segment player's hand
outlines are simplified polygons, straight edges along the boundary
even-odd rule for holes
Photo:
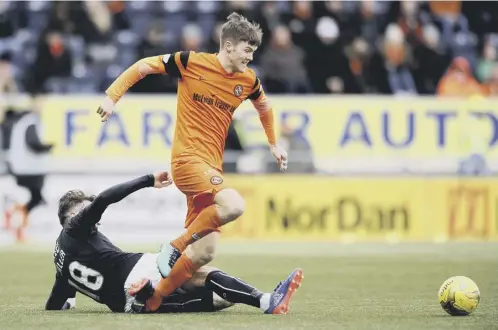
[[[168,172],[164,171],[160,171],[162,172],[158,172],[154,173],[154,187],[160,189],[160,188],[164,188],[169,186],[173,183],[171,175]]]
[[[61,310],[65,310],[72,309],[76,308],[76,302],[75,298],[70,298],[66,300],[66,301],[61,309]]]
[[[283,148],[278,145],[271,145],[270,148],[273,156],[277,161],[279,165],[282,172],[287,170],[288,161],[288,157],[287,153]]]
[[[101,118],[101,122],[106,122],[110,116],[111,116],[114,111],[115,107],[114,103],[110,97],[106,96],[106,97],[99,107],[97,111],[97,113]]]

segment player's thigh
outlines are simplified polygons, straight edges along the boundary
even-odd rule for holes
[[[224,189],[224,178],[220,172],[201,160],[193,159],[188,159],[184,160],[179,160],[172,164],[171,170],[174,182],[178,189],[188,196],[193,196],[197,204],[197,196],[205,194],[210,194],[213,196],[220,190]]]
[[[185,252],[188,258],[190,258],[194,264],[202,266],[208,263],[214,258],[219,240],[220,234],[219,232],[212,232],[204,237],[188,246]]]

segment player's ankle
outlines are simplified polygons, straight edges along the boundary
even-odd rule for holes
[[[269,293],[263,293],[261,297],[260,298],[260,309],[262,309],[264,311],[268,310],[269,306],[270,306],[270,302],[271,294]]]
[[[153,300],[162,299],[162,297],[166,296],[159,288],[155,288],[154,292],[151,298],[149,299],[155,299]]]
[[[177,250],[181,253],[183,253],[186,248],[186,246],[184,243],[184,241],[183,236],[182,236],[170,242],[170,244],[173,248]]]

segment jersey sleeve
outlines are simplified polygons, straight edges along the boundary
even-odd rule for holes
[[[256,101],[262,97],[265,96],[264,90],[263,89],[259,78],[257,77],[256,76],[254,84],[252,88],[251,92],[247,98],[248,99],[252,101]]]
[[[184,73],[188,70],[188,66],[191,54],[191,52],[187,51],[183,51],[181,52],[177,52],[172,54],[164,55],[162,56],[166,74],[170,75],[170,76],[178,78],[182,78]]]
[[[65,230],[71,236],[77,236],[84,233],[87,233],[92,226],[99,222],[103,214],[109,205],[119,202],[126,197],[134,192],[147,187],[152,187],[154,184],[154,175],[147,175],[112,187],[99,194],[92,203],[87,206],[76,215],[69,223]]]
[[[251,94],[246,98],[250,99],[253,105],[259,113],[260,120],[265,132],[269,145],[276,145],[276,139],[274,125],[274,117],[272,108],[260,82],[259,78],[256,77],[256,80],[253,87]]]
[[[74,298],[76,291],[70,286],[68,281],[57,271],[55,282],[52,289],[51,293],[46,303],[45,308],[47,310],[61,310],[65,303],[68,298]]]

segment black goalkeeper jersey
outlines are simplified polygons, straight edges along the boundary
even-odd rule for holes
[[[56,280],[50,296],[46,304],[46,310],[61,309],[68,298],[74,297],[76,290],[98,302],[107,305],[112,311],[122,312],[125,305],[125,297],[124,284],[131,271],[141,257],[143,253],[126,253],[111,243],[107,237],[95,229],[95,225],[99,222],[105,210],[108,206],[121,200],[130,194],[140,189],[153,186],[154,178],[151,174],[113,187],[103,192],[89,205],[72,218],[61,232],[56,242],[54,253],[54,261],[56,268]]]

